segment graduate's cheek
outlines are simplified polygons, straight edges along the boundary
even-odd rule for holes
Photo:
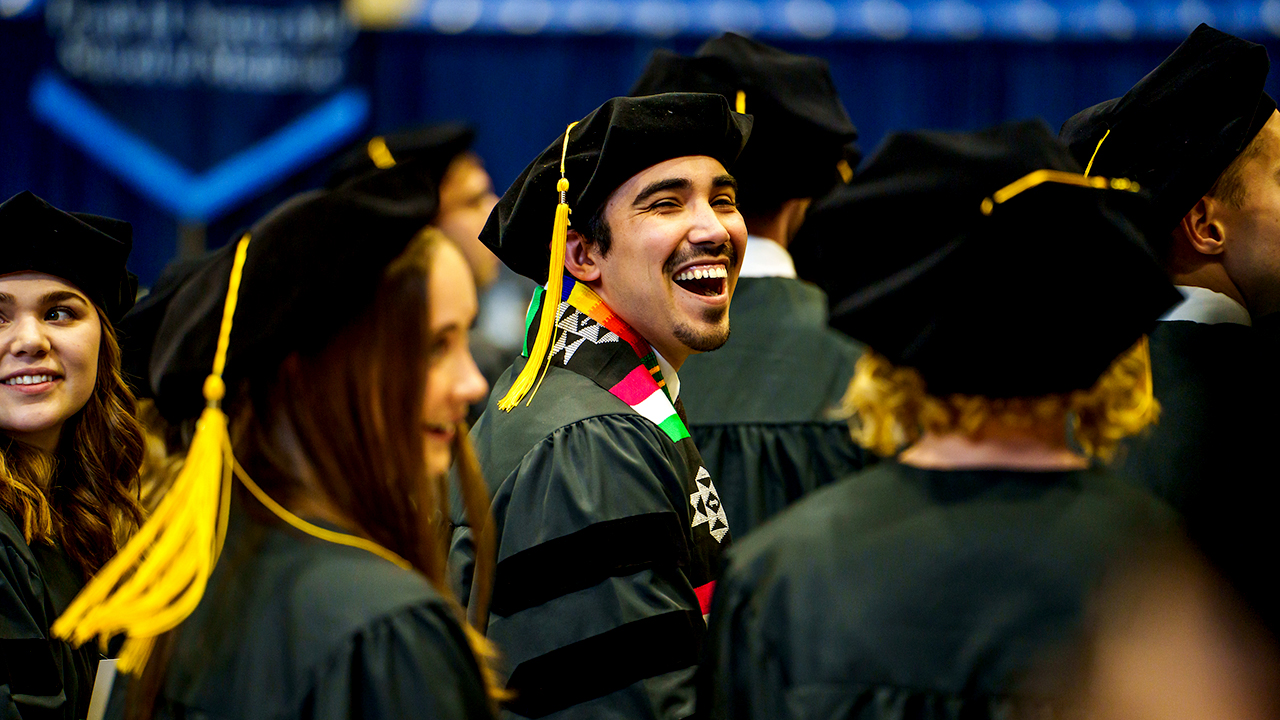
[[[633,324],[650,340],[658,339],[658,333],[666,335],[674,309],[675,285],[665,271],[667,260],[679,245],[678,228],[670,217],[647,216],[639,223],[629,223],[622,238],[615,234],[614,241],[617,247],[619,238],[627,258],[619,269],[626,275],[628,311],[638,320]]]
[[[1253,313],[1260,315],[1280,310],[1280,152],[1263,154],[1263,162],[1251,163],[1244,174],[1245,186],[1245,201],[1239,209],[1224,205],[1221,209],[1226,230],[1227,249],[1224,259],[1229,275],[1245,296]]]

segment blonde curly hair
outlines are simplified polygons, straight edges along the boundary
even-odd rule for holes
[[[925,433],[941,434],[958,432],[973,438],[990,419],[1015,427],[1028,426],[1037,421],[1050,421],[1069,413],[1076,441],[1088,456],[1110,462],[1120,441],[1157,422],[1160,408],[1153,394],[1150,355],[1146,336],[1118,357],[1090,389],[1037,397],[1004,399],[959,394],[937,397],[927,394],[925,381],[915,369],[895,366],[884,357],[868,349],[859,360],[843,402],[855,442],[883,456],[890,456],[919,439]]]

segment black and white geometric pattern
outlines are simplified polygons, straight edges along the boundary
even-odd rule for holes
[[[704,467],[700,467],[696,478],[697,490],[689,496],[694,512],[692,527],[696,527],[704,523],[708,524],[708,529],[713,538],[719,543],[729,531],[727,517],[709,472]]]
[[[563,363],[566,367],[573,355],[585,340],[595,345],[619,342],[620,337],[567,303],[561,303],[558,310],[556,327],[560,330],[550,351],[551,359],[559,352],[564,351]]]

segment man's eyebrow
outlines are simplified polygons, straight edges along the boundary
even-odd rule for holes
[[[7,293],[0,293],[0,304],[13,304],[14,300],[13,296]]]
[[[731,175],[725,174],[714,178],[712,182],[713,187],[729,187],[735,190],[738,190],[738,182]]]
[[[691,181],[686,178],[667,178],[669,179],[659,180],[652,183],[643,189],[634,199],[632,205],[636,207],[640,205],[651,196],[662,191],[674,189],[687,189],[692,185]]]

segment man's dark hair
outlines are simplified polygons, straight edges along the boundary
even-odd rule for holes
[[[605,210],[607,203],[603,203],[596,210],[594,214],[590,217],[585,226],[579,230],[580,234],[591,243],[597,246],[601,257],[607,256],[610,249],[612,240],[610,228],[605,217]]]

